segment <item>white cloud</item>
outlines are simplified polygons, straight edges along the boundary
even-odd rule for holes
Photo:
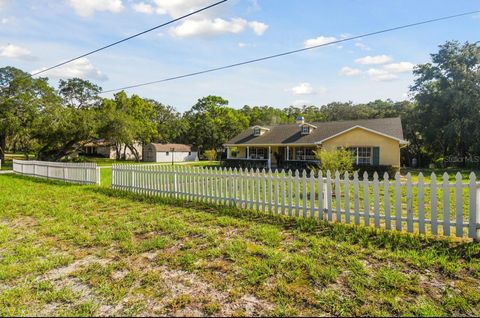
[[[50,77],[57,78],[71,78],[75,77],[92,79],[97,80],[104,81],[109,78],[97,68],[86,58],[81,58],[70,63],[60,67],[45,72],[45,75]],[[45,69],[44,68],[37,70],[33,70],[32,73],[35,73]]]
[[[306,40],[304,43],[304,47],[306,48],[320,45],[332,42],[338,40],[334,37],[330,37],[320,36],[319,37]]]
[[[77,14],[82,17],[90,17],[94,15],[96,11],[108,11],[112,13],[117,13],[122,12],[124,8],[122,0],[67,0],[69,5],[72,6]]]
[[[5,46],[0,46],[0,56],[10,58],[28,60],[34,60],[35,58],[28,49],[18,46],[11,44],[9,44]]]
[[[361,42],[356,42],[354,45],[362,50],[367,51],[371,51],[371,48],[363,43]]]
[[[241,42],[239,42],[238,45],[238,47],[243,48],[248,46],[248,44]]]
[[[9,23],[10,21],[10,19],[6,18],[2,18],[0,21],[1,24],[5,24],[4,25]]]
[[[211,0],[153,0],[156,5],[156,13],[163,15],[169,15],[175,18],[183,15],[189,12],[192,12],[201,8],[207,6],[211,4]]]
[[[137,12],[147,14],[153,14],[155,11],[154,7],[152,5],[142,2],[138,3],[136,3],[132,5],[132,8]]]
[[[252,21],[250,22],[249,23],[249,27],[253,30],[255,34],[259,36],[263,35],[266,30],[267,30],[269,26],[267,24],[260,22],[256,21]]]
[[[169,34],[174,37],[213,36],[227,34],[238,34],[250,28],[256,35],[260,36],[264,34],[269,26],[263,22],[255,21],[250,21],[236,17],[228,19],[218,18],[232,8],[236,1],[232,1],[196,14],[189,19],[184,21],[179,25],[169,29]],[[132,5],[135,11],[147,14],[155,13],[161,15],[168,15],[173,18],[177,18],[186,14],[213,4],[211,0],[153,0],[149,2],[137,2]],[[250,7],[255,10],[260,10],[257,1],[252,0]]]
[[[352,68],[345,66],[340,70],[340,74],[344,76],[356,76],[361,74],[361,70],[356,68]]]
[[[393,63],[384,65],[383,68],[388,71],[394,73],[399,73],[410,72],[414,69],[415,65],[415,64],[408,62],[401,62],[397,63]]]
[[[376,81],[388,81],[393,80],[398,78],[398,76],[387,71],[382,69],[378,69],[372,68],[367,71],[367,73],[370,77],[372,79]]]
[[[288,91],[289,91],[294,95],[313,95],[319,93],[323,93],[327,91],[326,87],[321,87],[315,90],[311,84],[307,82],[303,82],[287,90]]]
[[[390,56],[384,55],[378,55],[376,56],[366,56],[362,58],[356,59],[355,62],[359,64],[368,65],[384,64],[389,62],[393,60],[392,59]]]
[[[177,37],[207,36],[212,36],[226,34],[237,34],[243,32],[249,27],[258,35],[262,35],[268,27],[262,23],[256,22],[249,22],[246,20],[239,18],[233,18],[229,20],[226,20],[219,18],[212,20],[208,19],[196,20],[188,20],[176,27],[170,29],[169,32],[172,36]]]

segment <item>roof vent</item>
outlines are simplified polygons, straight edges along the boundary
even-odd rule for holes
[[[302,116],[298,116],[296,119],[296,123],[299,124],[299,125],[304,123],[305,121],[304,117]]]

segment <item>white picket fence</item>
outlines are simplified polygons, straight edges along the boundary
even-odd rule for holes
[[[229,169],[205,169],[197,167],[117,164],[112,167],[112,188],[148,195],[167,197],[227,205],[301,218],[317,218],[327,220],[415,233],[449,236],[468,237],[476,240],[480,239],[480,184],[476,182],[476,176],[472,172],[468,183],[463,183],[461,175],[457,173],[455,183],[450,183],[447,174],[443,175],[443,181],[438,184],[435,173],[431,175],[432,182],[424,183],[424,176],[420,174],[417,182],[413,182],[410,173],[403,180],[398,173],[392,181],[386,173],[381,181],[376,173],[370,181],[366,172],[360,180],[358,174],[341,176],[338,172],[333,176],[329,173],[324,176],[310,176],[305,172],[275,172]]]
[[[100,184],[100,170],[95,163],[67,163],[26,160],[13,160],[13,171],[18,174],[43,178],[60,180],[68,182],[83,184]]]

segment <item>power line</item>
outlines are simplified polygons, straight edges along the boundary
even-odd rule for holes
[[[112,43],[99,48],[89,52],[68,60],[32,74],[30,75],[33,76],[46,72],[50,70],[64,65],[72,62],[76,60],[106,49],[139,36],[157,29],[168,25],[201,12],[211,8],[228,1],[229,0],[223,0],[215,3],[192,12],[157,26],[151,28],[128,37]]]
[[[272,55],[223,66],[177,76],[166,78],[159,80],[132,85],[119,88],[103,91],[102,94],[150,85],[171,81],[217,71],[249,64],[293,54],[326,46],[339,43],[350,41],[357,39],[371,36],[389,32],[421,25],[440,21],[480,13],[480,10],[447,16],[399,26],[381,30],[341,39],[322,44],[317,45],[285,52]]]

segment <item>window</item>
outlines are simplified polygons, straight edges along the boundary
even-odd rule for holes
[[[250,159],[267,159],[267,156],[268,150],[264,148],[250,148],[249,151]]]
[[[170,155],[169,154],[169,152],[166,152],[166,156]]]
[[[188,152],[188,156],[191,156],[191,152]]]
[[[353,159],[353,163],[359,165],[371,165],[372,163],[372,148],[370,147],[350,147],[347,149],[351,151],[354,158]]]
[[[254,136],[259,136],[261,133],[261,129],[259,128],[254,128]]]
[[[315,160],[316,158],[315,159],[314,149],[312,148],[295,148],[295,158],[292,158],[291,153],[289,159],[292,160],[304,160],[302,161],[311,160]]]
[[[309,134],[310,132],[310,127],[306,125],[305,125],[301,127],[301,133],[304,134]]]

